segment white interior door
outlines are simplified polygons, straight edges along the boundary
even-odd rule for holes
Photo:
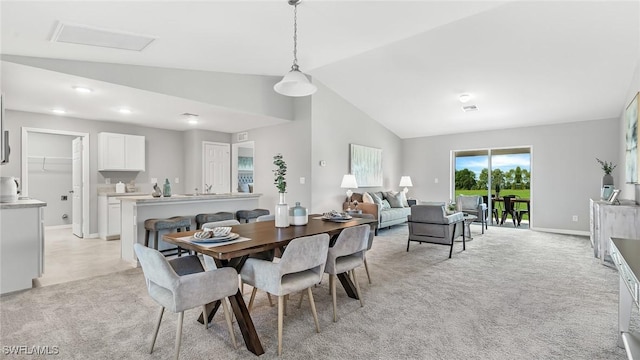
[[[218,193],[226,193],[230,192],[230,165],[231,161],[230,154],[230,144],[203,142],[203,193],[207,185],[211,185],[211,192]]]
[[[81,238],[83,237],[83,219],[82,202],[83,197],[82,164],[83,160],[82,155],[82,137],[77,137],[72,142],[72,219],[72,230],[73,234]]]

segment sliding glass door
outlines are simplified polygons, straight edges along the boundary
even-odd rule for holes
[[[487,149],[475,150],[454,151],[453,158],[455,172],[453,178],[452,189],[453,201],[459,195],[482,195],[489,208],[489,223],[502,222],[505,217],[504,196],[519,199],[513,202],[513,215],[507,208],[507,216],[514,217],[514,223],[528,226],[530,217],[529,211],[530,206],[531,174],[531,148],[527,147],[517,148]]]

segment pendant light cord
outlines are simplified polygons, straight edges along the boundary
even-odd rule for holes
[[[297,71],[298,71],[297,58],[297,8],[298,4],[297,1],[294,5],[294,33],[293,37],[294,43],[293,53],[294,57],[292,68],[292,70]]]

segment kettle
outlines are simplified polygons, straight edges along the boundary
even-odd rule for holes
[[[18,198],[18,181],[13,177],[0,177],[0,203],[5,203],[16,202]]]

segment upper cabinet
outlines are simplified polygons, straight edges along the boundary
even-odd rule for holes
[[[98,171],[145,171],[145,137],[133,135],[102,132],[98,134]]]

